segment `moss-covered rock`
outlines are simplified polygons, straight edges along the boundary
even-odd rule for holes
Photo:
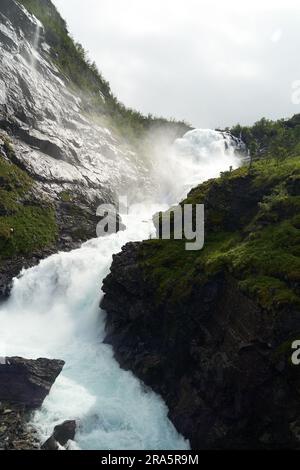
[[[28,255],[37,250],[50,246],[56,241],[57,233],[57,227],[54,208],[49,204],[44,201],[37,201],[33,194],[34,183],[30,176],[18,167],[5,157],[12,158],[13,148],[6,138],[4,148],[4,153],[0,157],[0,261],[20,255]]]
[[[266,449],[290,448],[299,449],[300,383],[299,369],[291,363],[293,340],[300,338],[299,246],[299,206],[297,184],[300,168],[299,159],[289,159],[279,165],[275,161],[256,163],[251,170],[244,168],[207,182],[192,190],[185,202],[193,204],[204,203],[206,211],[206,230],[205,245],[202,251],[185,251],[185,240],[153,240],[126,245],[121,253],[114,257],[111,271],[103,286],[105,295],[101,305],[107,312],[107,342],[113,345],[116,357],[123,368],[132,370],[139,378],[163,396],[170,410],[170,418],[181,433],[189,439],[193,449],[214,448],[262,448]]]
[[[186,291],[195,281],[204,282],[219,273],[228,273],[238,281],[241,289],[258,300],[263,308],[272,309],[280,306],[281,302],[300,307],[299,277],[300,271],[300,234],[299,225],[300,201],[295,183],[300,175],[300,158],[291,158],[280,164],[273,160],[255,163],[251,171],[244,167],[231,173],[223,174],[221,178],[211,180],[192,190],[186,199],[182,204],[205,204],[205,245],[203,251],[185,252],[185,240],[180,241],[152,240],[144,243],[140,250],[140,260],[144,274],[154,285],[160,299],[179,299],[180,295],[186,298]]]

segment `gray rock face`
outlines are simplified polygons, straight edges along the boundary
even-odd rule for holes
[[[64,365],[64,361],[46,359],[28,360],[17,357],[5,358],[5,363],[0,364],[0,401],[8,401],[32,409],[40,407],[50,390],[57,377],[60,373]]]
[[[0,362],[0,450],[28,450],[39,449],[40,445],[35,430],[29,427],[28,422],[30,412],[41,406],[43,402],[64,365],[64,361],[46,359],[28,360],[17,357],[3,358]]]
[[[281,318],[265,313],[256,302],[245,296],[238,288],[236,281],[228,276],[218,275],[200,287],[195,281],[185,303],[172,303],[167,300],[160,304],[157,303],[157,290],[146,276],[141,264],[146,244],[130,243],[125,246],[120,254],[114,256],[111,272],[104,281],[104,297],[100,306],[107,311],[107,333],[106,342],[113,346],[116,358],[123,369],[130,370],[146,384],[163,397],[169,409],[169,416],[180,433],[189,439],[193,449],[259,449],[300,448],[299,429],[300,425],[299,384],[299,371],[290,361],[289,340],[284,352],[278,349],[284,338],[290,338],[297,329],[290,321],[288,311]]]
[[[50,46],[46,43],[43,25],[15,0],[0,0],[0,155],[10,160],[31,175],[36,182],[26,204],[41,206],[46,202],[51,204],[55,210],[58,233],[57,242],[52,246],[24,256],[4,261],[0,267],[0,300],[9,296],[12,278],[18,275],[23,268],[31,267],[44,258],[60,250],[66,251],[77,248],[86,240],[96,237],[96,226],[100,219],[96,215],[96,208],[101,203],[113,203],[117,193],[126,194],[129,187],[136,186],[138,179],[143,185],[144,171],[137,155],[111,130],[104,123],[103,116],[99,113],[96,117],[91,115],[88,99],[70,90],[70,84],[54,64],[50,55]],[[5,155],[2,139],[8,137],[15,151],[9,155]]]
[[[66,421],[60,425],[56,426],[55,426],[53,435],[56,440],[62,445],[66,445],[69,440],[74,440],[75,435],[76,431],[76,421],[72,420],[68,420],[70,421]]]
[[[137,181],[138,176],[143,170],[136,154],[122,143],[118,137],[101,122],[101,115],[94,119],[86,113],[86,105],[84,99],[71,92],[65,79],[51,61],[49,47],[45,42],[42,24],[14,0],[0,0],[0,41],[1,59],[0,82],[0,127],[12,134],[18,164],[22,166],[37,180],[41,182],[40,189],[53,199],[64,189],[80,195],[88,203],[95,201],[111,201],[117,188],[119,192]]]
[[[66,446],[69,440],[74,440],[76,432],[77,425],[75,420],[69,420],[64,422],[60,425],[55,426],[52,436],[42,445],[42,450],[58,450],[59,446]]]

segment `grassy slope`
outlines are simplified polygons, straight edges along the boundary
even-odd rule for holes
[[[52,207],[46,204],[35,205],[31,193],[34,183],[32,179],[23,171],[0,155],[0,261],[18,255],[27,255],[36,250],[50,246],[55,242],[57,234],[57,229],[54,211]],[[5,139],[5,150],[6,154],[12,156],[13,150],[9,142]]]
[[[155,240],[144,242],[141,248],[141,264],[148,279],[156,286],[158,294],[157,302],[165,300],[177,302],[186,302],[193,286],[201,285],[211,277],[222,271],[230,273],[238,282],[241,289],[257,299],[264,308],[273,309],[287,304],[300,307],[300,294],[299,290],[300,270],[300,159],[296,157],[287,159],[279,165],[275,159],[255,163],[253,169],[242,168],[231,173],[223,174],[220,178],[208,181],[193,190],[184,202],[192,204],[204,203],[206,211],[206,237],[205,246],[202,251],[187,252],[184,248],[184,241],[172,241]]]

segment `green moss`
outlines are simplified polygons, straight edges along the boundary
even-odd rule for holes
[[[190,293],[192,288],[195,283],[200,286],[209,280],[210,276],[215,275],[223,269],[225,262],[224,254],[229,247],[233,246],[237,239],[237,236],[226,232],[217,233],[213,234],[207,242],[203,251],[186,251],[185,246],[186,240],[152,240],[144,242],[140,254],[140,260],[141,266],[148,280],[158,286],[157,293],[157,301],[160,302],[167,298],[172,301],[177,302],[184,302],[186,298]]]
[[[219,184],[219,180],[213,179],[212,179],[203,183],[197,187],[191,190],[187,197],[182,203],[183,204],[197,204],[205,201],[206,198],[214,186]]]
[[[254,184],[256,187],[267,186],[273,186],[281,182],[282,180],[287,178],[294,174],[300,174],[300,160],[298,154],[297,156],[288,158],[284,161],[279,164],[277,160],[271,158],[268,160],[264,160],[255,162],[253,169],[253,173],[255,178]]]
[[[28,198],[31,189],[34,184],[33,180],[23,171],[16,166],[0,156],[0,260],[12,257],[16,255],[26,255],[36,250],[50,245],[56,240],[57,232],[57,228],[55,218],[55,213],[52,207],[45,203],[40,206],[34,205],[29,201],[25,203],[26,198]],[[9,150],[13,152],[12,145]]]
[[[297,175],[299,170],[299,159],[290,158],[278,166],[269,161],[265,166],[261,162],[255,163],[251,172],[244,168],[224,175],[220,178],[206,182],[193,190],[184,202],[192,204],[204,203],[206,212],[206,228],[205,245],[202,251],[186,252],[184,241],[171,241],[154,240],[146,242],[142,245],[140,262],[145,275],[156,287],[159,302],[165,299],[183,302],[190,294],[192,288],[196,288],[218,274],[229,274],[236,279],[241,290],[257,300],[263,307],[270,310],[289,306],[300,306],[300,295],[298,286],[300,279],[300,203],[299,196],[290,194],[290,175]],[[255,197],[250,203],[247,198],[240,198],[241,188],[248,191],[250,201],[254,193]],[[232,224],[228,223],[228,213],[233,220]]]
[[[1,184],[0,187],[0,191],[6,191],[6,195],[8,191],[12,191],[16,193],[20,196],[24,194],[29,190],[33,183],[32,179],[23,171],[2,157],[0,157],[0,180]],[[11,157],[13,153],[13,149],[11,145],[7,143],[6,145],[9,145],[9,153]],[[1,201],[5,197],[4,192],[1,196]]]
[[[294,272],[300,268],[298,256],[298,251],[300,243],[300,231],[291,225],[289,221],[285,221],[279,224],[269,226],[264,229],[260,230],[248,237],[235,247],[227,252],[227,258],[236,273],[253,274],[264,272],[268,275],[289,279],[289,273]]]
[[[12,257],[20,254],[27,255],[37,250],[50,245],[56,241],[57,232],[54,209],[29,206],[20,207],[14,216],[4,217],[0,217],[0,257],[3,259]]]
[[[300,307],[300,297],[294,293],[292,289],[288,287],[286,283],[274,277],[262,276],[255,277],[249,278],[239,283],[240,289],[258,300],[260,304],[269,309],[287,306],[291,306]]]
[[[72,200],[72,196],[69,191],[62,191],[59,196],[61,200],[61,201],[66,202],[71,202]]]
[[[3,222],[2,225],[0,222],[0,244],[2,240],[4,243],[10,239],[11,235],[11,227]]]
[[[157,301],[163,301],[166,296],[170,297],[177,298],[177,294],[181,295],[185,295],[186,289],[182,284],[191,285],[190,280],[195,274],[195,260],[198,254],[197,252],[186,252],[184,242],[180,240],[174,240],[171,242],[167,240],[152,240],[144,243],[143,250],[141,254],[141,264],[150,282],[154,282],[159,287],[157,291]]]
[[[9,159],[13,157],[14,156],[14,152],[13,147],[9,139],[5,136],[1,136],[2,139],[4,143],[4,149],[6,154],[8,158]]]

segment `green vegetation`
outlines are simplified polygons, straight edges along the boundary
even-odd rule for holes
[[[59,195],[60,198],[62,202],[66,202],[65,203],[73,201],[72,200],[72,196],[69,191],[62,191]]]
[[[263,118],[252,126],[245,126],[237,125],[229,130],[237,137],[241,137],[249,149],[251,154],[255,158],[274,158],[279,161],[291,156],[298,156],[300,153],[300,114],[298,114],[289,119],[282,119],[274,121]]]
[[[86,53],[80,44],[74,42],[68,33],[66,22],[61,17],[56,8],[50,0],[18,0],[26,9],[40,20],[45,29],[46,39],[51,47],[52,56],[56,64],[66,76],[73,81],[74,85],[77,85],[81,89],[95,95],[101,91],[106,98],[110,97],[111,93],[109,85],[97,70],[96,65],[88,60]]]
[[[13,215],[6,217],[0,217],[0,247],[1,259],[10,258],[18,254],[27,255],[35,251],[51,245],[56,240],[56,231],[55,214],[53,210],[49,208],[31,207],[22,206]]]
[[[102,114],[109,125],[113,124],[120,134],[130,143],[136,145],[153,128],[163,128],[166,132],[170,131],[174,137],[182,136],[190,127],[187,123],[161,118],[156,118],[151,115],[145,116],[134,110],[126,107],[118,101],[111,91],[109,83],[103,78],[95,63],[90,61],[87,53],[81,45],[73,40],[69,34],[66,23],[50,0],[18,0],[28,11],[36,16],[44,26],[46,39],[51,48],[52,59],[72,87],[75,87],[77,93],[85,97],[86,111],[90,113]]]
[[[235,278],[241,290],[256,299],[265,308],[270,310],[284,307],[300,307],[300,294],[299,290],[300,270],[300,158],[288,158],[279,165],[276,160],[255,162],[251,171],[245,167],[225,174],[220,178],[206,182],[193,190],[185,201],[192,204],[204,203],[206,210],[206,235],[205,246],[202,251],[185,252],[185,240],[179,241],[152,240],[143,243],[140,254],[140,262],[146,277],[155,285],[158,293],[158,302],[166,300],[183,303],[193,289],[217,275],[226,273]]]
[[[34,251],[50,245],[56,240],[57,230],[54,210],[47,204],[37,206],[30,199],[30,191],[34,183],[29,176],[15,165],[5,159],[0,154],[0,260],[12,257],[16,255],[27,255]],[[13,148],[9,142],[5,139],[5,151],[11,155]]]
[[[300,196],[299,192],[300,170],[300,114],[289,119],[274,121],[263,118],[252,126],[236,126],[230,130],[232,134],[243,139],[250,150],[254,162],[251,168],[244,167],[232,172],[225,172],[220,178],[208,181],[193,190],[184,202],[193,204],[204,203],[206,211],[206,236],[204,249],[200,252],[186,252],[185,241],[150,240],[141,245],[140,261],[146,277],[157,287],[158,303],[166,299],[179,303],[187,300],[192,290],[218,275],[229,275],[236,279],[240,289],[257,300],[265,309],[274,310],[283,306],[300,307],[299,281],[300,277]],[[81,45],[73,41],[68,32],[66,24],[50,0],[18,0],[42,22],[45,28],[46,39],[50,46],[52,59],[71,87],[84,98],[85,112],[116,130],[131,144],[143,143],[150,130],[158,130],[175,138],[190,129],[186,123],[147,116],[126,107],[112,94],[109,84],[102,76]],[[37,206],[30,202],[25,202],[33,183],[27,174],[0,156],[0,252],[2,258],[28,253],[53,243],[57,236],[54,210],[49,205]],[[9,142],[5,140],[5,152],[13,161],[13,150]],[[72,198],[66,190],[59,195],[63,202],[70,202]]]

